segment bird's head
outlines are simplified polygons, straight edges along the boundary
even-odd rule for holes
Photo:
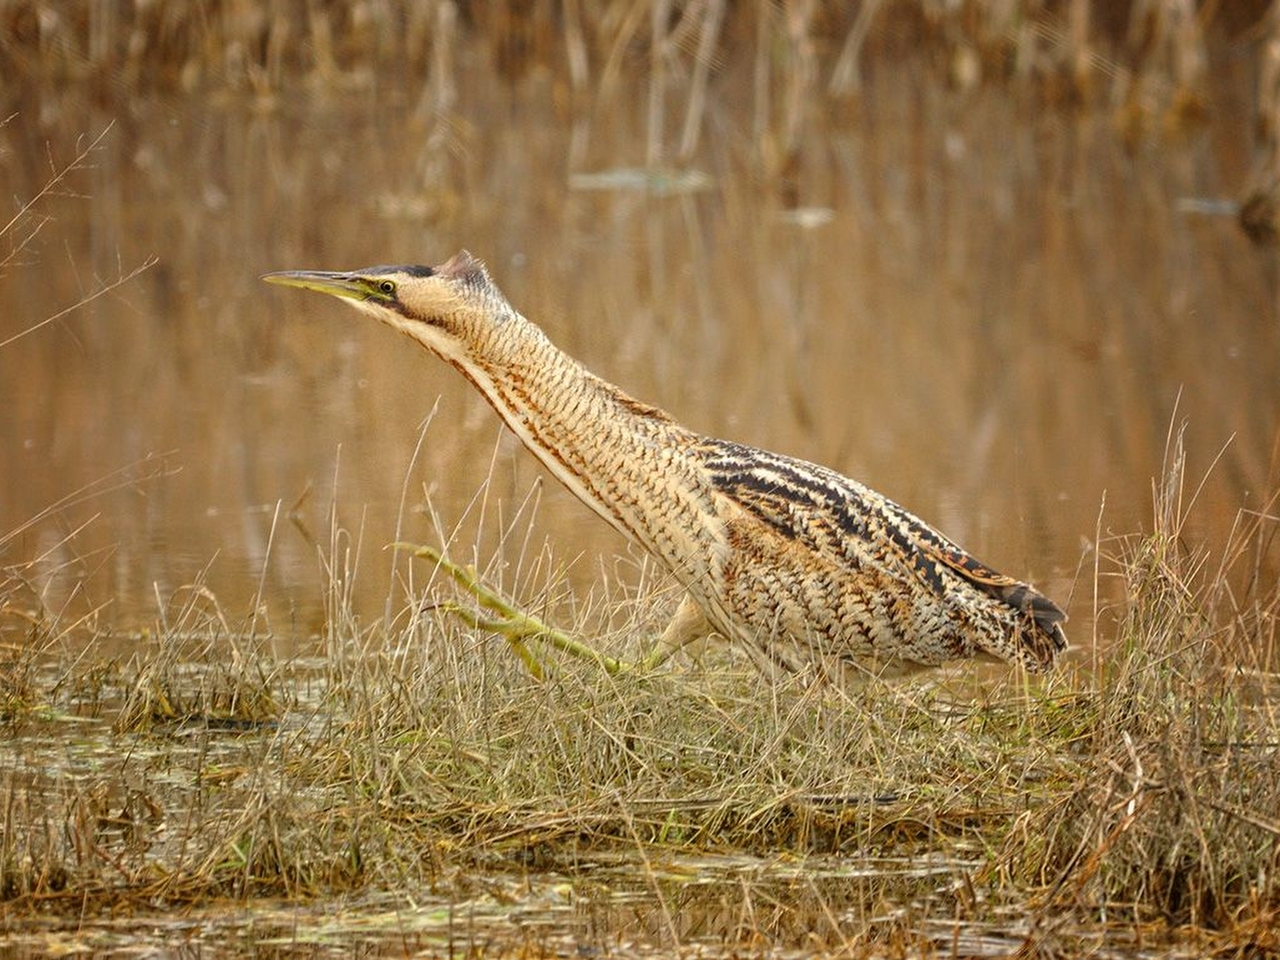
[[[268,282],[318,291],[347,299],[352,305],[411,337],[448,360],[459,361],[493,337],[504,323],[518,316],[489,277],[484,265],[464,249],[440,266],[377,266],[349,272],[288,271],[265,274],[262,279]]]

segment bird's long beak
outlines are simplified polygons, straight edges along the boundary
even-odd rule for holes
[[[312,290],[336,296],[363,301],[370,298],[371,291],[367,280],[347,273],[316,271],[283,271],[264,274],[261,279],[270,283]]]

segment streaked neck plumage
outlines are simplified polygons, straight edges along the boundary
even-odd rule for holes
[[[438,308],[439,321],[423,323],[397,317],[394,326],[456,367],[476,387],[512,431],[554,476],[614,527],[664,558],[686,585],[706,574],[710,551],[690,549],[689,532],[705,525],[688,521],[693,514],[707,515],[710,493],[687,449],[698,436],[675,423],[664,411],[637,400],[592,373],[554,345],[542,331],[512,307],[481,266],[464,252],[439,269],[457,275],[452,301]],[[654,502],[668,505],[662,512],[653,511]],[[655,459],[666,461],[656,471]],[[374,312],[386,321],[385,310]]]

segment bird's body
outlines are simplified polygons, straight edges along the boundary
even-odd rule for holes
[[[350,273],[300,272],[268,275],[270,280],[344,296],[453,364],[469,379],[531,452],[582,501],[661,562],[689,592],[662,640],[669,649],[714,632],[749,650],[759,663],[794,669],[809,663],[851,663],[868,669],[898,671],[982,654],[1018,663],[1033,671],[1049,668],[1066,643],[1062,611],[1032,587],[988,569],[931,527],[880,494],[827,468],[690,431],[661,410],[633,399],[555,347],[542,331],[510,306],[482,266],[464,251],[440,267],[378,267]]]

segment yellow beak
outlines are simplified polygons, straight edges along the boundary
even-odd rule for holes
[[[389,299],[379,289],[377,283],[369,278],[354,274],[338,272],[310,271],[283,271],[264,274],[261,279],[270,283],[312,290],[336,296],[360,301]]]

